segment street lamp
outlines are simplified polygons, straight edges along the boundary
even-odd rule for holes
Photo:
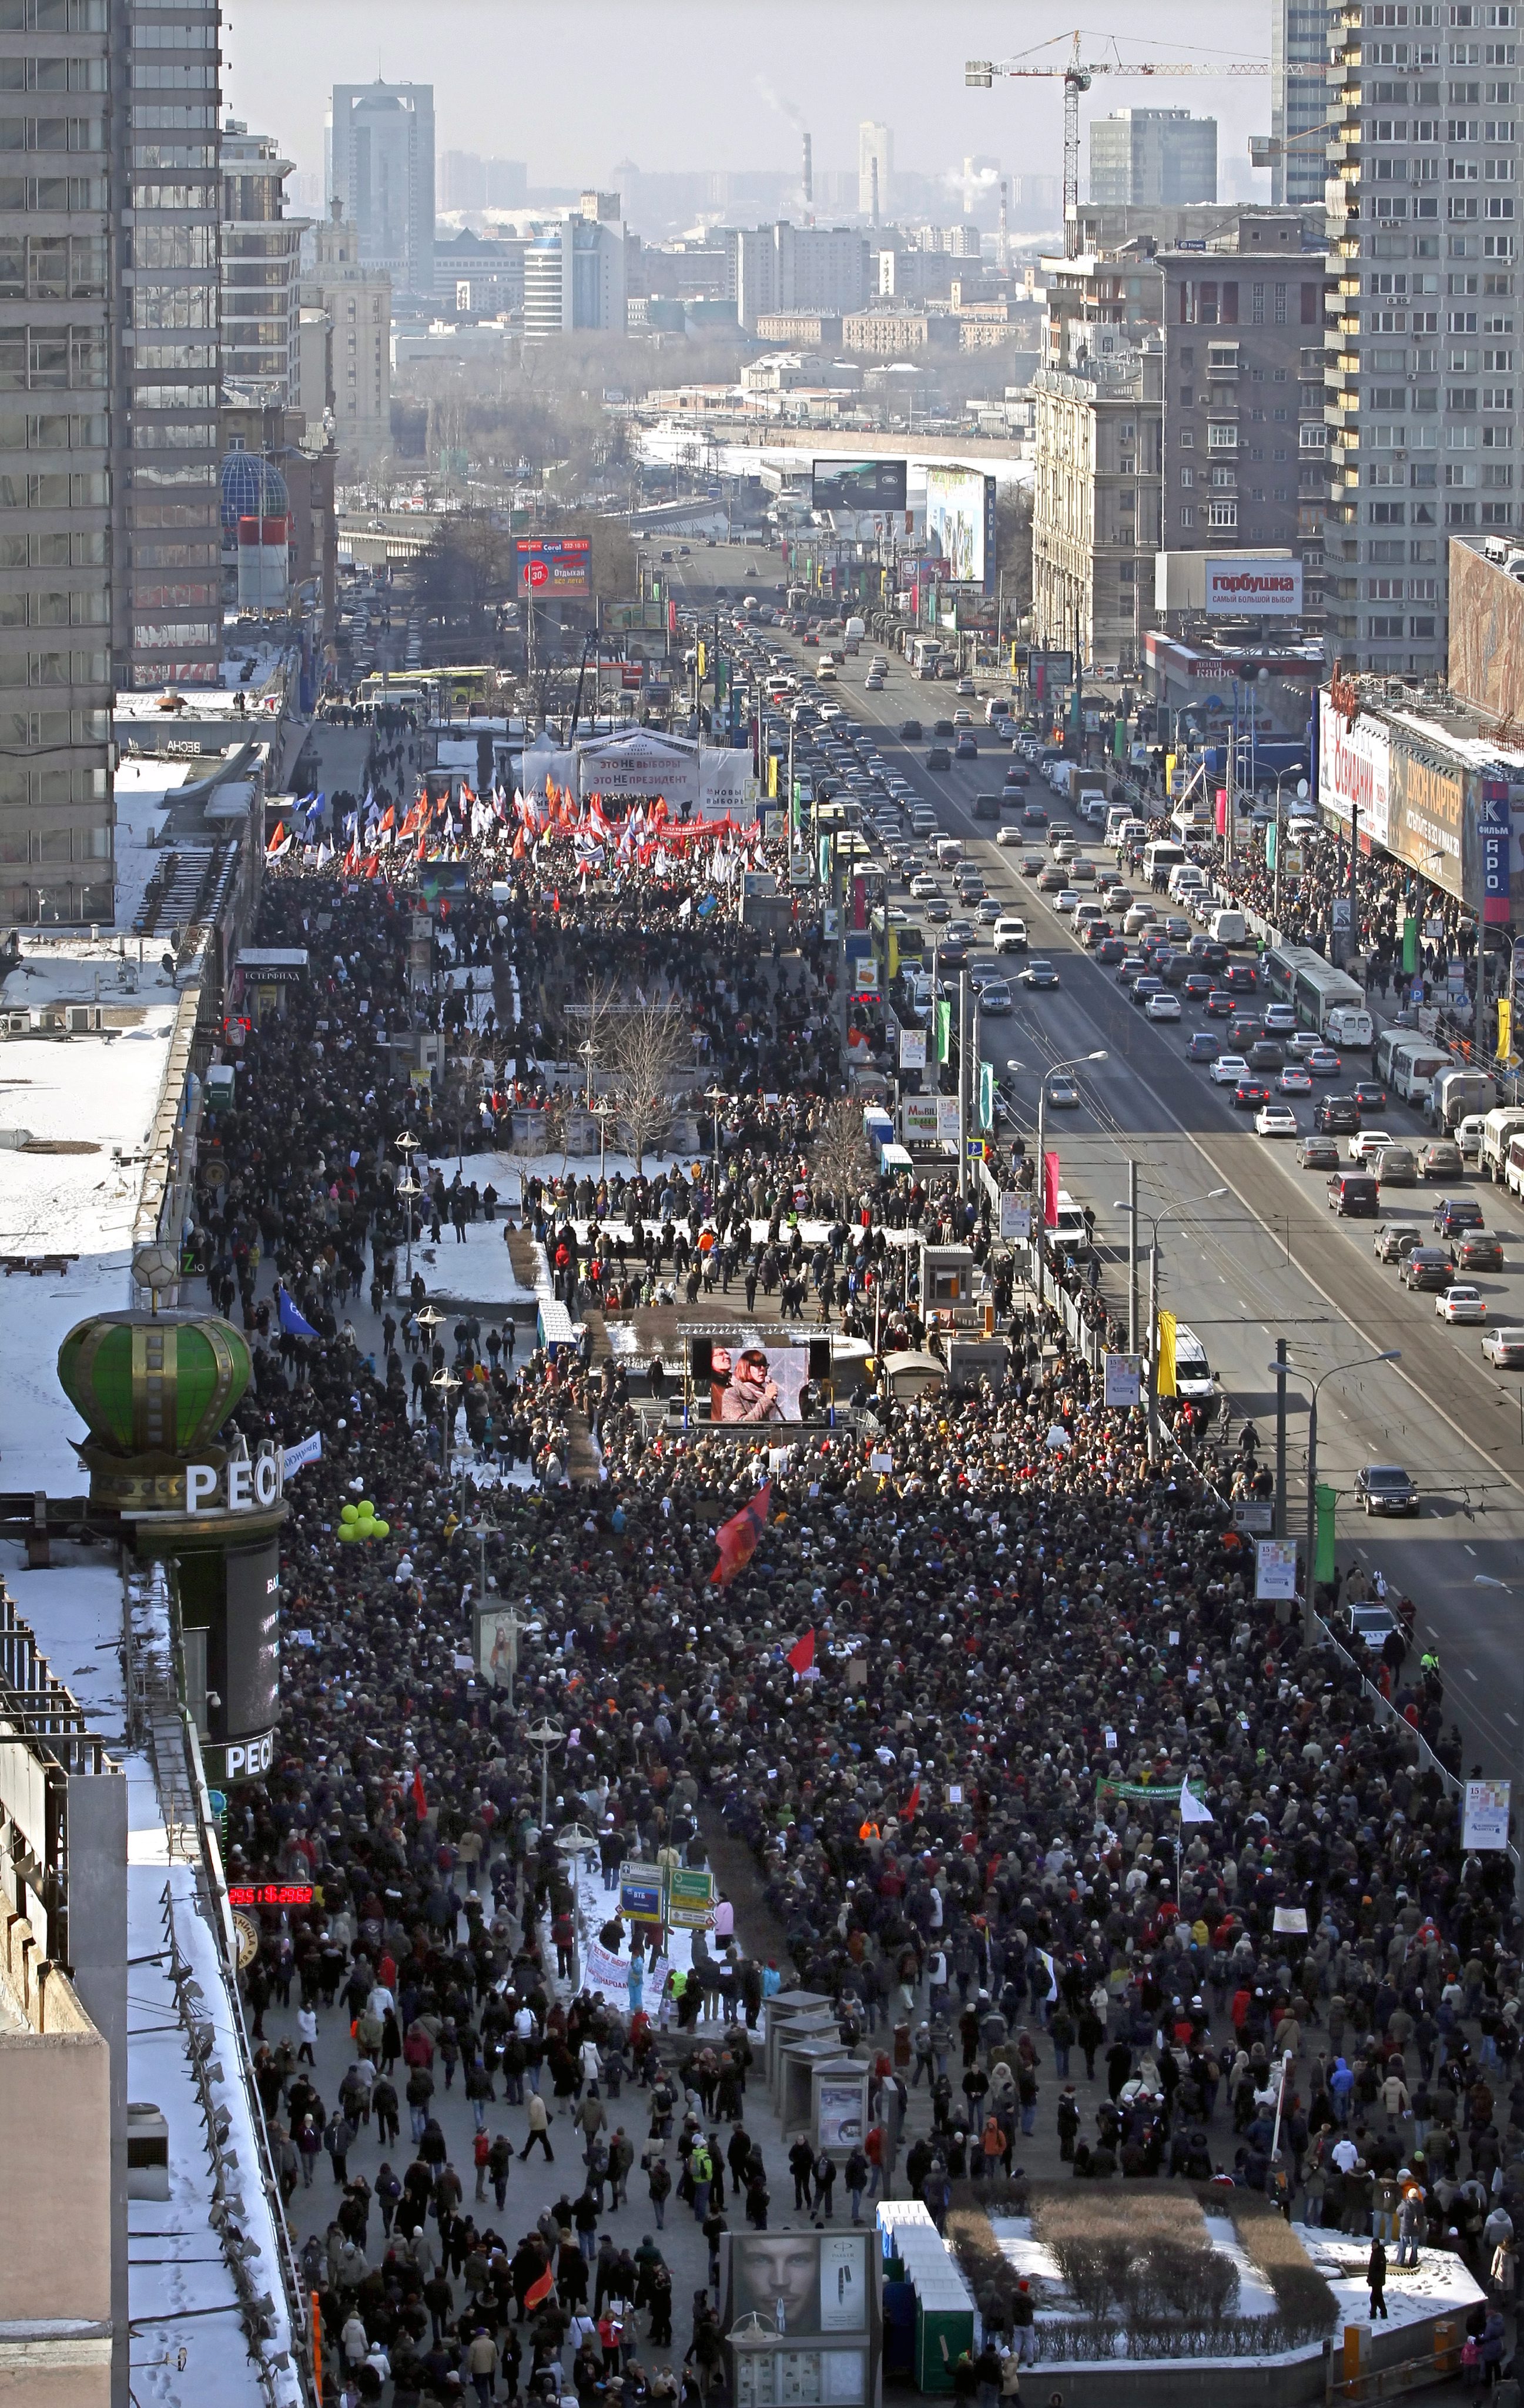
[[[1046,1223],[1045,1124],[1047,1080],[1058,1073],[1090,1064],[1103,1063],[1109,1057],[1104,1048],[1087,1054],[1050,1064],[1042,1075],[1039,1086],[1036,1130],[1037,1162],[1037,1199],[1036,1291],[1038,1313],[1038,1336],[1041,1342],[1041,1319],[1045,1298],[1045,1271],[1044,1237]]]
[[[580,1055],[586,1060],[588,1076],[585,1098],[588,1110],[592,1110],[594,1097],[594,1074],[593,1066],[595,1047],[591,1036],[578,1050]]]
[[[409,1162],[395,1185],[395,1194],[406,1200],[406,1275],[410,1291],[412,1273],[413,1215],[414,1201],[423,1193],[420,1183],[413,1175]]]
[[[1317,1623],[1314,1571],[1317,1537],[1317,1396],[1325,1381],[1358,1369],[1401,1360],[1401,1350],[1387,1350],[1331,1367],[1310,1383],[1306,1466],[1306,1555],[1303,1606],[1303,1638],[1308,1646],[1316,1643]],[[1303,1369],[1288,1361],[1267,1367],[1280,1378],[1293,1372],[1306,1378]]]
[[[1157,1383],[1159,1228],[1169,1219],[1180,1217],[1193,1206],[1207,1200],[1218,1200],[1230,1193],[1227,1185],[1221,1185],[1185,1199],[1159,1213],[1141,1212],[1132,1198],[1114,1201],[1113,1209],[1130,1214],[1130,1246],[1133,1262],[1136,1257],[1136,1221],[1139,1216],[1149,1222],[1151,1232],[1148,1310],[1147,1440],[1148,1455],[1151,1462],[1157,1454],[1158,1411]]]
[[[728,1094],[716,1083],[705,1094],[705,1100],[711,1105],[714,1126],[713,1174],[714,1202],[718,1204],[720,1130],[720,1107],[728,1101]]]
[[[439,1394],[441,1405],[441,1473],[448,1481],[449,1446],[453,1422],[452,1394],[459,1391],[463,1383],[451,1373],[448,1365],[432,1378],[430,1384]]]
[[[548,1714],[525,1728],[524,1737],[541,1755],[540,1829],[543,1834],[548,1821],[548,1766],[550,1753],[563,1743],[564,1733],[563,1724],[555,1717]]]
[[[600,1185],[605,1175],[607,1128],[609,1122],[618,1115],[618,1106],[607,1099],[601,1099],[591,1107],[600,1127]]]

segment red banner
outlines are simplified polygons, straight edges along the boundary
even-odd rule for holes
[[[1216,794],[1215,819],[1216,829],[1219,836],[1225,834],[1227,826],[1228,811],[1228,797],[1226,789],[1218,789]]]
[[[1046,1226],[1051,1228],[1057,1226],[1060,1175],[1060,1158],[1057,1152],[1049,1150],[1043,1154],[1043,1184],[1044,1222]]]

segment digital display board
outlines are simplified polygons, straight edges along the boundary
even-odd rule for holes
[[[932,466],[927,471],[926,520],[928,539],[941,555],[949,581],[978,586],[983,592],[994,591],[996,542],[995,538],[995,478],[963,468]]]
[[[819,511],[903,511],[906,506],[906,463],[902,459],[855,461],[816,458],[812,469],[812,505]]]
[[[270,1883],[251,1885],[230,1885],[228,1890],[229,1903],[236,1907],[277,1907],[311,1906],[315,1893],[311,1885]]]
[[[590,540],[584,537],[548,537],[515,539],[517,592],[536,598],[588,598],[591,593]]]
[[[268,1539],[249,1547],[228,1549],[225,1558],[226,1596],[226,1634],[222,1693],[226,1737],[232,1741],[270,1730],[278,1719],[279,1676],[279,1560],[278,1537],[273,1533]]]

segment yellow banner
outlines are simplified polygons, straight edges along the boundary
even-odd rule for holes
[[[1176,1327],[1175,1315],[1162,1308],[1158,1314],[1158,1349],[1156,1373],[1156,1395],[1161,1398],[1175,1396],[1176,1390],[1175,1339]]]
[[[776,798],[778,788],[778,755],[771,754],[768,758],[767,791],[770,798]]]
[[[1511,1000],[1505,997],[1500,999],[1498,1005],[1498,1058],[1506,1063],[1512,1056]]]
[[[697,646],[697,671],[701,683],[707,674],[707,655],[705,643],[701,638]]]

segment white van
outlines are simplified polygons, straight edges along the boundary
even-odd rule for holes
[[[1231,946],[1241,945],[1246,941],[1246,922],[1244,911],[1224,908],[1212,913],[1207,922],[1207,933],[1213,941]]]
[[[1334,1005],[1326,1015],[1323,1033],[1330,1044],[1346,1050],[1365,1050],[1373,1045],[1374,1031],[1374,1020],[1370,1012],[1362,1008],[1346,1005]]]
[[[1175,1334],[1175,1377],[1177,1393],[1195,1406],[1220,1401],[1214,1375],[1204,1348],[1193,1330],[1184,1324],[1177,1324]]]
[[[1391,1083],[1397,1095],[1409,1103],[1421,1103],[1429,1096],[1434,1078],[1452,1064],[1450,1054],[1430,1047],[1420,1047],[1402,1052],[1396,1057]]]
[[[1131,805],[1113,806],[1107,807],[1104,839],[1108,846],[1116,846],[1121,839],[1121,830],[1134,820]]]
[[[1201,896],[1208,890],[1208,882],[1205,874],[1198,866],[1183,861],[1171,868],[1167,891],[1173,896],[1181,899]]]
[[[936,843],[935,852],[938,864],[944,869],[952,869],[961,866],[963,856],[963,844],[960,838],[943,836]]]
[[[1061,1188],[1056,1198],[1056,1222],[1049,1235],[1055,1250],[1062,1253],[1085,1254],[1090,1252],[1091,1243],[1090,1232],[1082,1210],[1068,1192]]]
[[[1151,881],[1160,872],[1168,873],[1186,864],[1187,856],[1184,848],[1177,842],[1166,839],[1155,839],[1145,847],[1143,861],[1144,875]]]

